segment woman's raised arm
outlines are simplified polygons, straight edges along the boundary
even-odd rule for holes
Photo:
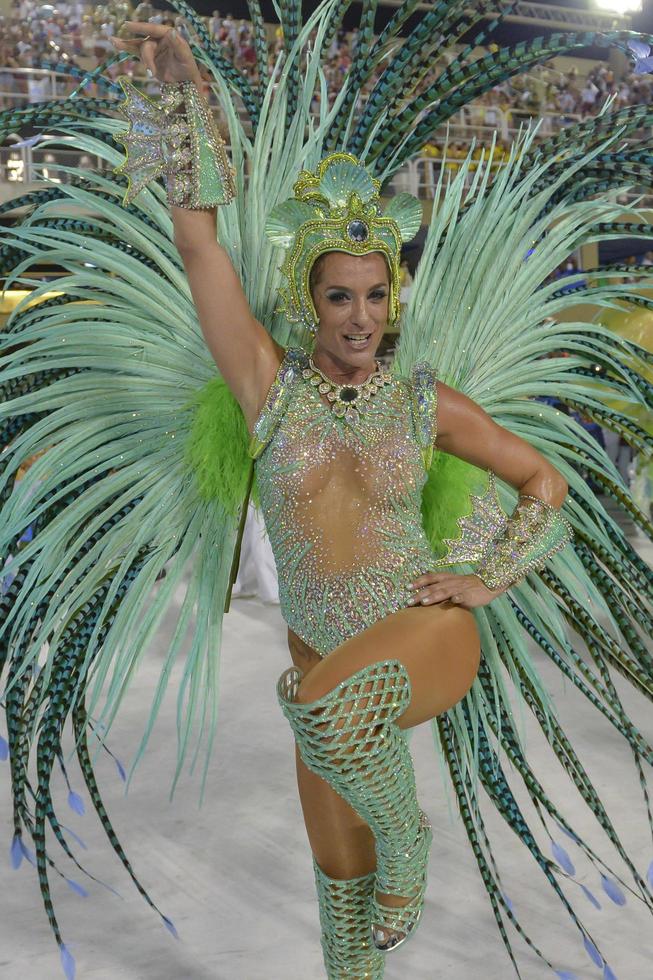
[[[240,282],[227,252],[217,241],[215,211],[194,211],[172,206],[175,243],[183,262],[204,338],[222,376],[241,406],[250,431],[259,413],[283,356],[283,351],[252,313]]]
[[[241,406],[250,430],[260,410],[283,355],[283,351],[253,314],[227,252],[217,240],[216,207],[182,207],[171,204],[175,243],[183,262],[204,338],[222,376]],[[167,26],[148,22],[126,21],[124,26],[130,31],[143,37],[116,38],[112,40],[116,49],[127,51],[140,58],[148,71],[163,83],[193,82],[201,94],[203,86],[202,77],[188,44],[177,31]]]

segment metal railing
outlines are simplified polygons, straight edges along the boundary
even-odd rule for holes
[[[107,170],[105,163],[99,157],[73,148],[69,150],[56,146],[49,147],[47,143],[55,141],[45,137],[35,148],[25,144],[17,148],[7,147],[0,148],[0,184],[10,193],[5,198],[19,195],[38,180],[46,179],[54,183],[67,184],[72,176],[60,168],[66,166],[95,171]],[[401,168],[391,181],[390,189],[393,193],[408,192],[419,198],[433,200],[443,168],[453,177],[465,157],[448,157],[435,158],[423,156],[412,160]],[[643,198],[634,191],[622,196],[622,204],[640,197],[643,205],[650,208],[653,204],[653,196],[649,195]],[[493,169],[499,170],[504,164],[500,157],[493,165]],[[468,185],[473,178],[474,167],[473,163],[468,175]]]
[[[502,108],[492,105],[478,104],[464,107],[448,120],[446,131],[440,130],[425,147],[420,157],[405,165],[392,182],[393,191],[406,190],[420,197],[432,199],[443,167],[454,174],[466,156],[469,145],[474,141],[479,146],[489,147],[495,139],[509,145],[527,123],[539,122],[538,138],[545,138],[581,120],[581,116],[569,113],[554,112],[539,116],[524,108]],[[19,135],[13,135],[13,145],[0,146],[0,183],[7,185],[31,184],[40,178],[48,178],[56,182],[67,183],[70,176],[59,169],[63,165],[82,167],[90,170],[107,169],[100,158],[76,149],[61,148],[61,143],[74,138],[39,134],[35,139],[21,140]],[[57,87],[62,78],[69,91],[77,82],[54,72],[25,69],[26,76],[35,78],[49,93],[46,98],[61,94]],[[645,133],[641,131],[631,134],[630,142],[637,143]],[[503,165],[498,155],[495,167]]]
[[[94,171],[105,169],[99,157],[74,148],[68,149],[48,145],[54,143],[54,138],[43,137],[36,146],[31,146],[27,143],[17,146],[0,147],[0,183],[15,186],[19,194],[21,185],[33,184],[37,180],[47,179],[53,182],[65,184],[69,182],[71,176],[62,170],[63,166],[77,167]],[[66,137],[56,137],[57,145],[64,141]]]
[[[0,67],[0,109],[6,109],[25,106],[35,102],[57,98],[63,98],[76,87],[78,81],[64,74],[49,70],[25,68],[6,68]]]

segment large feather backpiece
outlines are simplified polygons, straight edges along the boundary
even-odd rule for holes
[[[45,837],[48,826],[70,859],[76,860],[52,806],[51,784],[56,761],[68,774],[60,745],[69,719],[86,788],[112,845],[146,898],[111,825],[95,779],[90,742],[102,745],[141,657],[177,589],[185,590],[136,762],[148,741],[174,660],[185,657],[179,700],[179,746],[175,782],[189,753],[206,774],[217,717],[220,629],[241,512],[251,473],[243,416],[219,377],[203,343],[161,185],[153,183],[123,208],[124,181],[110,172],[123,158],[116,107],[123,93],[105,72],[117,55],[87,74],[63,65],[55,67],[80,79],[72,96],[0,113],[1,135],[36,127],[63,145],[98,157],[101,170],[57,166],[66,183],[43,179],[40,186],[0,207],[23,218],[2,234],[0,260],[6,283],[32,290],[12,314],[2,337],[2,438],[0,555],[4,565],[0,649],[7,731],[0,755],[8,755],[14,802],[13,864],[35,853],[40,888],[68,977],[75,969],[52,906],[47,872],[58,872]],[[395,370],[404,373],[420,358],[552,459],[571,483],[566,513],[576,530],[575,543],[538,575],[480,614],[484,662],[471,694],[436,724],[438,742],[507,950],[515,962],[502,922],[505,916],[524,934],[499,891],[496,865],[480,812],[480,786],[530,851],[589,943],[593,943],[556,883],[560,868],[541,854],[507,787],[499,762],[503,750],[539,807],[579,840],[531,773],[506,705],[509,683],[536,713],[556,753],[622,857],[628,858],[554,713],[525,646],[533,638],[629,742],[645,788],[642,763],[651,763],[653,751],[623,712],[609,672],[617,669],[650,699],[652,666],[641,635],[650,629],[650,573],[575,470],[580,464],[644,527],[615,468],[570,418],[532,397],[554,393],[644,450],[649,438],[627,413],[607,408],[612,395],[633,407],[651,404],[646,352],[595,324],[543,324],[570,300],[546,280],[562,257],[584,240],[651,232],[645,212],[616,205],[616,189],[648,182],[651,160],[648,142],[632,150],[618,141],[651,124],[650,107],[640,106],[585,121],[540,144],[528,133],[517,143],[511,162],[492,180],[489,166],[479,168],[465,191],[466,166],[451,186],[440,186],[420,271],[403,327]],[[238,198],[219,212],[219,229],[256,315],[283,345],[309,342],[275,311],[281,257],[261,232],[270,209],[290,196],[299,170],[313,169],[328,150],[357,152],[374,175],[386,182],[460,106],[549,56],[592,44],[616,45],[639,57],[631,32],[561,34],[473,56],[511,5],[434,3],[403,38],[399,33],[418,4],[405,0],[378,37],[374,35],[375,2],[362,4],[360,37],[349,73],[330,101],[322,60],[350,3],[328,0],[305,22],[297,2],[279,5],[286,49],[269,70],[259,4],[249,3],[257,33],[258,80],[250,82],[230,63],[188,3],[171,3],[186,18],[196,56],[209,72],[227,120]],[[472,492],[483,493],[477,472],[437,455],[425,494],[425,517],[435,546],[455,534]],[[608,269],[582,287],[599,307],[650,300],[616,283],[618,269]],[[460,47],[450,65],[412,97],[432,65],[432,52],[455,43]],[[650,907],[651,895],[631,862],[636,889]],[[572,645],[580,635],[594,659],[589,666]],[[585,596],[602,612],[601,622],[588,613]],[[370,83],[373,91],[363,104],[360,89]],[[82,96],[92,80],[100,95]],[[43,266],[56,273],[44,284]]]
[[[493,180],[492,149],[480,164],[470,157],[447,187],[441,179],[422,257],[404,317],[393,369],[404,375],[419,361],[431,363],[440,379],[468,395],[502,425],[531,443],[565,475],[571,489],[563,510],[574,528],[574,543],[553,557],[545,571],[529,578],[487,606],[474,610],[482,639],[483,663],[471,691],[455,708],[432,722],[436,745],[449,776],[507,950],[513,956],[504,926],[507,918],[552,970],[554,965],[521,928],[505,895],[481,809],[481,787],[526,847],[568,911],[591,958],[604,962],[598,941],[590,935],[561,888],[558,878],[573,880],[576,872],[556,836],[568,834],[598,869],[600,886],[617,902],[626,901],[613,873],[568,822],[560,803],[550,799],[528,761],[525,742],[513,716],[510,695],[520,697],[533,712],[554,753],[630,871],[639,897],[652,910],[653,861],[648,871],[637,868],[621,842],[595,788],[572,747],[529,650],[533,641],[623,736],[633,752],[650,827],[653,833],[645,769],[653,763],[653,746],[627,716],[614,682],[615,673],[631,682],[648,704],[653,698],[653,659],[648,641],[653,634],[653,577],[588,482],[588,477],[651,538],[649,518],[639,510],[613,463],[579,420],[586,416],[617,432],[647,458],[651,459],[651,353],[600,325],[601,311],[623,308],[624,300],[648,301],[624,276],[624,266],[588,270],[562,282],[552,274],[579,245],[600,239],[605,228],[634,228],[645,219],[645,210],[621,203],[612,189],[586,197],[582,192],[598,160],[609,159],[619,132],[606,141],[601,117],[596,126],[602,133],[549,156],[536,150],[536,129],[523,133],[513,145],[510,159]],[[458,536],[464,532],[472,507],[493,502],[486,475],[460,460],[436,452],[423,497],[424,522],[435,550],[455,557]],[[550,839],[554,860],[543,854],[503,772],[502,755],[522,782]],[[596,305],[596,322],[558,322],[555,315],[569,309],[577,295]],[[501,505],[509,513],[517,495],[508,487],[500,487]],[[639,287],[653,287],[653,270],[642,266]],[[459,523],[459,534],[445,541],[452,518]],[[619,174],[610,181],[623,190],[628,178]]]

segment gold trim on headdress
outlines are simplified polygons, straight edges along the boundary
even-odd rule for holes
[[[358,256],[378,251],[386,256],[390,275],[389,321],[392,325],[399,317],[400,265],[401,244],[415,236],[421,224],[422,204],[411,195],[403,193],[395,196],[383,213],[380,204],[380,182],[372,177],[353,155],[339,151],[322,159],[315,172],[302,170],[294,186],[294,197],[274,208],[264,227],[269,239],[288,251],[281,269],[286,281],[280,290],[282,305],[281,310],[290,322],[302,322],[311,329],[315,329],[317,318],[310,291],[310,272],[315,261],[323,254],[335,250]]]

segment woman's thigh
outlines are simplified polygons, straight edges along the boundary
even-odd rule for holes
[[[409,728],[422,723],[454,706],[469,691],[477,672],[480,659],[480,641],[473,612],[450,603],[407,607],[388,616],[346,641],[318,662],[312,662],[310,671],[300,685],[299,699],[306,704],[322,697],[343,680],[372,663],[393,659],[398,660],[405,666],[411,682],[411,703],[398,721],[401,728]]]

